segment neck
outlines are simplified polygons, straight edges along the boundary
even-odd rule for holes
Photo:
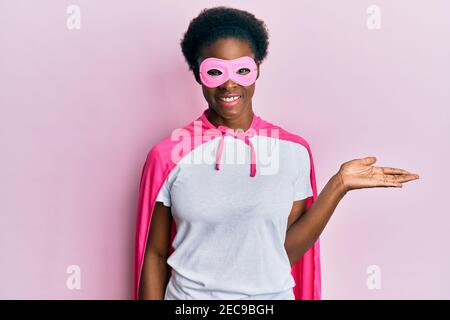
[[[225,126],[234,130],[241,129],[239,130],[247,131],[250,127],[253,120],[254,115],[253,111],[251,107],[246,109],[240,116],[236,118],[228,119],[221,116],[213,109],[209,107],[208,111],[209,110],[207,118],[213,125],[217,127],[221,125]]]

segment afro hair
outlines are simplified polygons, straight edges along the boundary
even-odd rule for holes
[[[223,6],[219,6],[202,10],[198,16],[191,21],[187,30],[181,40],[181,46],[182,52],[190,70],[192,70],[198,82],[200,82],[198,74],[198,59],[203,48],[204,48],[218,40],[224,38],[236,38],[248,42],[255,56],[256,63],[261,63],[265,58],[267,54],[269,41],[268,30],[264,22],[258,19],[252,14],[246,11]]]

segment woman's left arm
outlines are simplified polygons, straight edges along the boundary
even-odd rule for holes
[[[420,178],[417,174],[413,174],[403,169],[387,167],[375,167],[371,165],[376,161],[376,157],[367,157],[362,159],[357,159],[346,162],[342,164],[339,171],[331,178],[307,211],[307,214],[302,214],[299,219],[288,228],[285,241],[285,248],[288,255],[291,266],[293,266],[315,242],[319,237],[329,220],[340,200],[345,196],[348,191],[356,189],[378,187],[402,187],[402,183]]]

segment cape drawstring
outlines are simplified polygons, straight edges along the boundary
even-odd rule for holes
[[[230,136],[241,140],[245,143],[250,146],[251,150],[250,176],[253,177],[256,175],[256,159],[255,150],[253,144],[250,140],[255,134],[254,130],[250,130],[246,133],[242,132],[236,132],[229,128],[221,125],[217,128],[221,131],[222,135],[221,135],[217,153],[216,156],[216,170],[220,170],[220,166],[222,157],[224,144],[224,140],[226,136]]]

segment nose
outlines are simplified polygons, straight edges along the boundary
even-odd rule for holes
[[[237,86],[237,82],[236,84],[233,80],[230,79],[228,80],[221,85],[220,84],[220,88],[226,89],[227,88],[232,88]]]

